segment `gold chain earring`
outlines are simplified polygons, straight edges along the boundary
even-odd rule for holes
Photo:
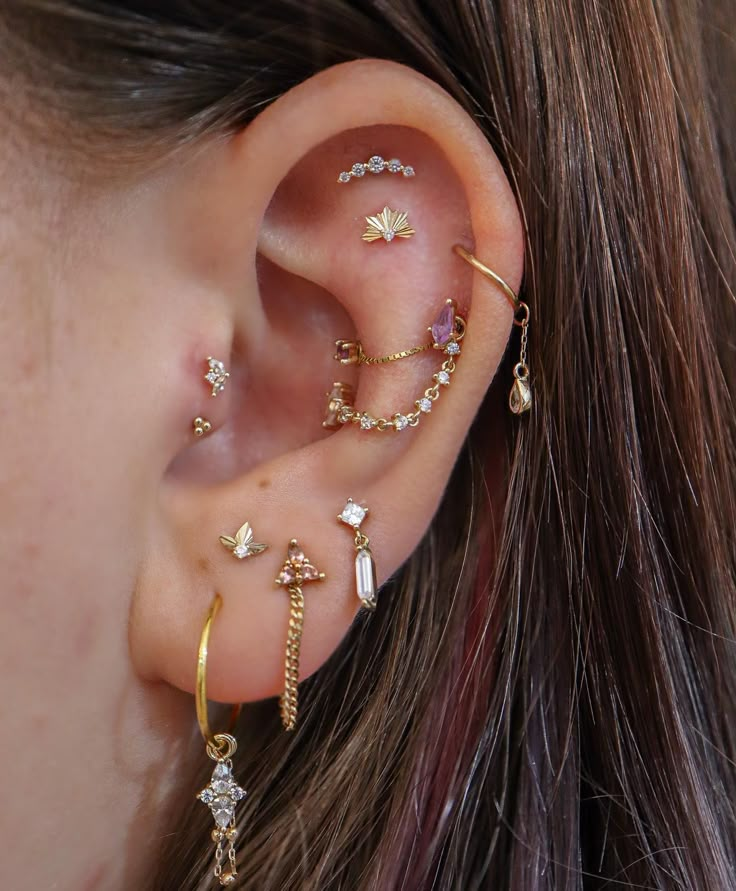
[[[528,328],[530,317],[530,310],[528,305],[519,299],[511,287],[496,273],[480,261],[471,253],[457,243],[453,248],[454,252],[497,286],[501,289],[514,311],[514,324],[522,329],[521,333],[520,354],[519,362],[514,366],[513,373],[515,379],[509,394],[509,407],[512,413],[519,415],[529,411],[532,405],[532,395],[529,380],[530,373],[527,362]]]
[[[302,588],[306,582],[324,580],[325,574],[316,569],[306,557],[296,538],[289,542],[286,560],[275,584],[286,587],[290,596],[290,615],[285,658],[285,680],[284,691],[280,700],[281,719],[285,730],[292,731],[296,727],[298,711],[298,694],[300,651],[303,628],[304,610],[304,598]]]
[[[237,742],[232,734],[241,706],[233,705],[228,732],[213,734],[209,726],[206,682],[209,641],[212,624],[222,605],[222,598],[216,593],[207,614],[200,640],[197,664],[196,687],[196,712],[201,733],[205,742],[207,755],[216,763],[209,785],[198,794],[197,798],[210,808],[216,825],[211,834],[212,839],[215,843],[215,858],[214,875],[222,886],[230,885],[236,880],[237,873],[235,841],[237,834],[235,811],[237,804],[246,796],[246,792],[235,782],[232,773],[233,765],[231,760],[237,749]],[[228,869],[224,870],[225,857],[229,865]]]

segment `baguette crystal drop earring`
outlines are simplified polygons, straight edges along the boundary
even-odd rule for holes
[[[337,517],[338,521],[352,528],[355,534],[354,542],[356,551],[355,566],[356,592],[364,608],[370,611],[375,610],[377,603],[377,576],[375,564],[370,546],[370,540],[361,530],[361,525],[368,513],[368,507],[356,503],[350,497],[343,510]]]
[[[222,597],[216,594],[208,611],[200,639],[197,664],[196,685],[196,712],[201,733],[206,745],[206,754],[216,763],[210,783],[196,797],[210,808],[215,824],[211,837],[215,845],[215,863],[213,873],[222,887],[233,884],[237,876],[235,840],[237,836],[235,812],[238,803],[246,796],[246,792],[235,781],[232,774],[232,757],[237,749],[237,742],[232,734],[241,706],[233,705],[228,732],[213,734],[209,724],[206,681],[208,652],[211,627],[222,605]]]
[[[531,315],[529,307],[525,302],[521,301],[513,290],[500,276],[479,260],[461,245],[457,244],[453,246],[453,251],[476,270],[500,288],[509,303],[514,311],[514,325],[521,328],[520,358],[513,370],[514,381],[509,396],[508,402],[510,411],[516,415],[524,414],[532,408],[533,399],[529,380],[530,374],[527,362],[528,330]]]
[[[284,691],[280,699],[280,708],[282,723],[285,730],[292,731],[296,727],[298,712],[298,694],[300,651],[303,628],[304,612],[304,598],[302,588],[305,583],[325,579],[325,574],[316,569],[307,558],[303,550],[296,539],[292,539],[288,547],[286,560],[275,582],[278,586],[286,586],[290,596],[290,615],[286,646]]]

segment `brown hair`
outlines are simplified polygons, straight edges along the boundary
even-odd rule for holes
[[[264,105],[317,70],[344,60],[374,55],[407,63],[436,80],[473,114],[504,163],[524,215],[527,237],[525,296],[535,315],[530,347],[536,406],[521,422],[505,414],[503,390],[492,386],[426,539],[382,594],[380,611],[368,622],[358,622],[328,664],[304,686],[303,722],[296,736],[281,735],[272,704],[245,710],[240,780],[250,793],[241,813],[242,886],[261,889],[513,889],[519,891],[626,886],[721,890],[736,888],[735,578],[734,231],[731,209],[733,66],[726,4],[688,0],[594,3],[589,0],[456,0],[452,3],[409,0],[277,0],[249,5],[230,0],[107,3],[100,0],[6,0],[0,13],[6,73],[21,74],[32,102],[51,104],[73,131],[108,148],[170,147],[244,126]],[[210,815],[196,802],[186,804],[154,888],[195,889],[208,871]],[[508,460],[502,481],[486,473],[490,453],[504,450]]]

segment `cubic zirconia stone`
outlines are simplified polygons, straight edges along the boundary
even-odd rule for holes
[[[208,786],[199,793],[198,797],[204,804],[208,805],[212,802],[215,796],[212,790]]]
[[[397,431],[401,431],[407,428],[409,424],[408,418],[401,414],[395,415],[393,420],[394,426]]]
[[[419,408],[422,412],[429,413],[432,409],[432,400],[426,397],[421,398],[417,404]]]
[[[450,376],[448,372],[443,370],[437,373],[437,380],[441,385],[446,386],[450,384]]]
[[[231,786],[229,781],[222,779],[213,781],[212,786],[213,792],[217,795],[225,795],[229,793]]]
[[[237,545],[233,551],[234,555],[239,559],[244,559],[249,555],[249,551],[247,546],[243,545]]]
[[[351,170],[353,177],[361,177],[365,175],[366,169],[366,165],[362,163],[357,163],[352,166]]]
[[[341,183],[346,183],[350,181],[351,177],[350,172],[344,171],[339,174],[338,181]]]
[[[455,341],[451,341],[447,346],[445,350],[447,354],[452,356],[460,354],[461,349],[459,344]]]
[[[394,239],[396,234],[394,230],[389,229],[382,232],[382,236],[386,242],[390,242]]]
[[[455,325],[455,317],[454,306],[450,303],[446,303],[441,310],[431,327],[431,333],[434,341],[437,346],[443,347],[451,340]]]
[[[370,158],[368,164],[368,168],[372,174],[377,174],[383,172],[385,165],[384,159],[380,156],[375,155]]]
[[[363,430],[369,430],[373,428],[375,422],[373,418],[366,414],[361,417],[360,425]]]
[[[367,511],[364,507],[352,501],[348,501],[340,515],[341,521],[357,529],[361,524],[366,515]]]
[[[230,823],[234,815],[234,802],[229,796],[221,796],[213,800],[211,808],[216,824],[221,828],[226,828]]]
[[[377,587],[376,567],[372,557],[371,551],[367,548],[363,548],[358,551],[355,562],[356,588],[358,596],[365,605],[373,607],[375,602]]]
[[[406,177],[412,177],[415,175],[415,171],[413,167],[411,166],[405,166],[403,169],[403,175]]]
[[[338,414],[338,419],[341,424],[347,423],[351,420],[352,414],[352,409],[346,406],[341,408]]]
[[[247,794],[245,790],[238,786],[236,785],[231,787],[230,794],[235,801],[239,801],[243,799]]]
[[[224,779],[231,780],[231,771],[227,764],[223,762],[218,762],[213,771],[212,776],[213,780]]]
[[[398,159],[395,158],[388,161],[387,167],[390,173],[397,173],[401,172],[402,168],[402,162]]]

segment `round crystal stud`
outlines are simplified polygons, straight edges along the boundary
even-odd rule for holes
[[[383,172],[385,165],[384,159],[381,156],[375,155],[370,158],[367,166],[371,173],[376,174]]]
[[[346,183],[350,181],[351,177],[350,172],[344,171],[339,174],[338,181],[341,183]]]
[[[391,229],[386,229],[382,234],[383,239],[387,242],[391,242],[395,237],[395,231]]]
[[[356,177],[361,177],[365,175],[366,169],[366,165],[362,163],[355,163],[351,169],[352,175]]]
[[[352,414],[352,409],[344,405],[340,410],[338,414],[338,421],[343,424],[347,423],[351,420]]]
[[[403,175],[406,177],[411,177],[415,176],[415,171],[413,167],[411,166],[405,166],[403,169]]]
[[[407,417],[401,414],[395,414],[393,421],[394,426],[397,431],[401,431],[405,429],[409,426],[409,422]]]
[[[237,545],[233,551],[234,555],[239,559],[243,559],[247,557],[249,553],[248,548],[244,545]]]
[[[429,413],[432,409],[432,400],[426,397],[424,397],[417,402],[418,407],[422,412]]]
[[[214,794],[212,790],[208,787],[201,791],[198,797],[204,804],[208,805],[212,802],[214,798]]]
[[[397,173],[401,172],[403,165],[399,159],[393,158],[387,162],[387,169],[392,173]]]
[[[460,345],[456,341],[452,341],[448,343],[448,344],[445,350],[447,354],[452,356],[460,354]]]
[[[373,428],[375,422],[373,418],[366,414],[361,417],[360,425],[363,430],[369,430]]]
[[[450,376],[448,372],[443,370],[437,373],[436,378],[439,383],[444,386],[448,386],[450,383]]]

